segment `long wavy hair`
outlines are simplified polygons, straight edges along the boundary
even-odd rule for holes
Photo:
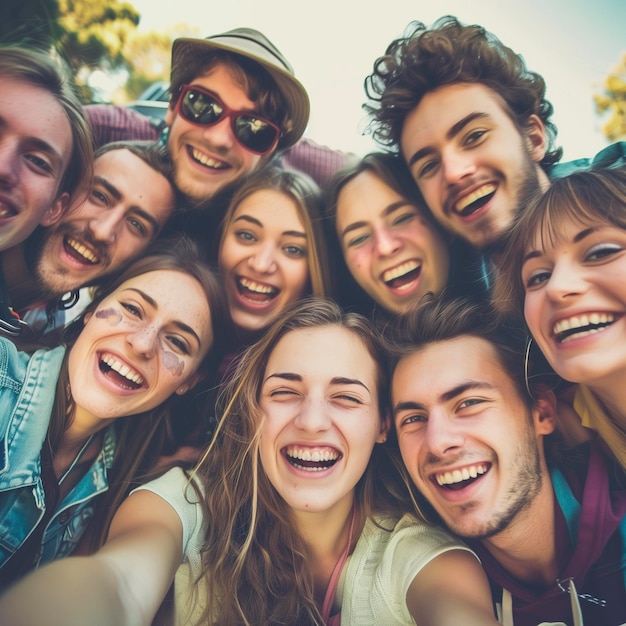
[[[381,421],[386,410],[385,391],[387,383],[384,352],[380,337],[368,319],[354,313],[345,313],[332,301],[316,298],[310,298],[299,302],[273,323],[260,340],[245,352],[233,377],[224,388],[220,398],[221,418],[214,438],[196,469],[198,477],[206,487],[204,494],[200,494],[205,517],[209,522],[202,556],[204,572],[195,585],[208,588],[208,601],[201,622],[224,625],[281,624],[323,624],[315,603],[309,554],[305,542],[299,534],[290,508],[274,488],[264,472],[259,455],[259,442],[263,421],[259,398],[267,361],[278,342],[287,334],[296,329],[335,326],[347,329],[360,338],[376,365]],[[362,514],[387,513],[398,515],[409,509],[399,503],[401,491],[386,459],[385,446],[376,445],[367,469],[355,488],[355,501]]]
[[[460,83],[480,83],[496,92],[506,103],[506,111],[522,134],[532,114],[540,118],[546,130],[548,149],[540,164],[546,172],[561,158],[562,149],[554,147],[557,130],[551,119],[554,107],[545,97],[546,86],[543,77],[527,68],[524,59],[479,25],[463,25],[455,17],[445,16],[436,21],[430,29],[420,22],[411,22],[403,36],[391,42],[384,54],[375,61],[372,74],[365,79],[365,92],[370,101],[363,108],[373,117],[369,127],[376,141],[387,146],[398,146],[406,117],[420,102],[424,95],[443,86]]]
[[[73,421],[75,408],[71,391],[68,369],[69,354],[84,325],[85,316],[95,310],[101,301],[129,279],[152,271],[167,270],[181,271],[193,277],[201,286],[210,308],[213,343],[199,370],[209,380],[214,377],[224,349],[222,344],[223,330],[230,323],[222,285],[216,274],[201,261],[194,244],[188,238],[173,242],[162,241],[155,245],[142,257],[130,265],[121,273],[99,287],[93,300],[79,319],[69,326],[64,336],[64,342],[67,346],[56,389],[55,401],[48,431],[48,438],[53,454],[58,448],[65,432]],[[181,396],[175,394],[155,409],[128,417],[118,418],[114,424],[116,443],[113,463],[107,473],[109,488],[97,501],[94,515],[89,524],[86,546],[94,551],[104,543],[112,517],[131,489],[156,476],[155,466],[160,457],[174,452],[180,439],[175,421],[182,419],[193,420],[193,414],[188,413],[194,389]],[[162,467],[158,474],[168,468]]]

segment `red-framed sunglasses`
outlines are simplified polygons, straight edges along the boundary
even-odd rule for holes
[[[199,126],[211,126],[218,123],[225,117],[229,118],[233,134],[242,146],[251,152],[261,155],[267,154],[277,145],[281,132],[278,126],[266,119],[252,112],[246,111],[235,111],[226,106],[217,95],[199,86],[186,84],[181,86],[177,102],[176,110],[186,121]]]

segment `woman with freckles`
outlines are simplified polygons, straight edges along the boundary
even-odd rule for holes
[[[0,434],[3,452],[0,461],[0,584],[2,588],[41,564],[69,555],[81,544],[81,550],[93,550],[104,542],[113,513],[132,487],[150,478],[160,456],[171,452],[176,411],[186,394],[216,366],[216,341],[228,319],[220,280],[201,262],[193,245],[184,240],[173,246],[157,247],[98,289],[95,298],[80,319],[67,329],[62,346],[21,352],[12,342],[0,337]]]
[[[494,298],[497,305],[505,308],[511,305],[523,310],[526,322],[534,340],[553,369],[562,378],[578,385],[565,391],[561,398],[571,404],[582,425],[596,432],[622,466],[626,470],[626,349],[626,179],[624,169],[597,169],[577,173],[555,181],[544,195],[522,213],[511,233],[507,246],[507,264],[502,268]],[[591,430],[580,433],[579,422],[574,421],[568,428],[578,439],[588,437]]]
[[[386,404],[385,356],[379,335],[363,316],[344,313],[332,302],[310,298],[287,310],[243,356],[222,395],[222,417],[213,440],[190,478],[179,467],[132,493],[116,513],[106,545],[92,557],[66,559],[38,571],[0,599],[0,616],[17,626],[31,622],[40,624],[71,623],[148,625],[182,558],[184,562],[177,578],[177,589],[191,592],[176,598],[178,624],[194,624],[403,625],[494,625],[486,579],[476,556],[446,533],[404,513],[410,503],[400,500],[401,489],[385,454],[384,444],[390,424]],[[23,599],[36,593],[47,610],[23,609]],[[179,585],[185,574],[193,586]],[[53,611],[47,598],[55,598]]]

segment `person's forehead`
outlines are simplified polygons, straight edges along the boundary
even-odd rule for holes
[[[242,215],[249,215],[262,223],[265,228],[281,230],[302,230],[305,226],[301,209],[293,197],[281,191],[267,188],[268,189],[259,189],[251,193],[242,200],[235,209],[231,223],[232,226]]]
[[[436,131],[437,126],[446,133],[451,133],[455,126],[470,116],[480,116],[475,119],[486,119],[492,122],[508,123],[514,124],[513,116],[505,100],[492,88],[481,83],[456,83],[449,85],[445,85],[426,93],[406,117],[402,132],[404,140],[417,133],[426,136]]]
[[[393,388],[396,394],[400,395],[407,392],[438,395],[468,381],[482,382],[492,385],[496,388],[508,388],[512,383],[508,374],[504,371],[495,347],[487,340],[481,337],[465,335],[454,338],[427,344],[399,361],[393,377]]]
[[[33,148],[42,147],[59,159],[65,169],[71,158],[73,143],[73,137],[71,125],[62,105],[50,91],[41,86],[20,79],[0,74],[0,127],[22,136],[23,141],[31,141]]]

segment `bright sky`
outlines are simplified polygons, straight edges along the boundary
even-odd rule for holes
[[[462,22],[481,24],[524,57],[529,68],[543,75],[548,86],[547,95],[555,109],[554,120],[559,130],[558,138],[566,160],[593,155],[607,144],[600,131],[602,121],[595,113],[592,94],[600,89],[603,79],[619,61],[626,48],[626,0],[381,0],[377,2],[358,0],[320,0],[305,3],[298,0],[230,0],[218,3],[193,0],[129,0],[143,16],[139,27],[146,30],[163,29],[172,24],[184,22],[196,27],[202,37],[245,26],[261,30],[286,56],[309,93],[312,109],[306,135],[321,144],[362,155],[376,147],[370,136],[361,135],[367,120],[361,106],[365,99],[363,80],[371,72],[374,60],[383,54],[388,44],[402,33],[410,21],[418,19],[429,25],[442,15],[456,15]]]

